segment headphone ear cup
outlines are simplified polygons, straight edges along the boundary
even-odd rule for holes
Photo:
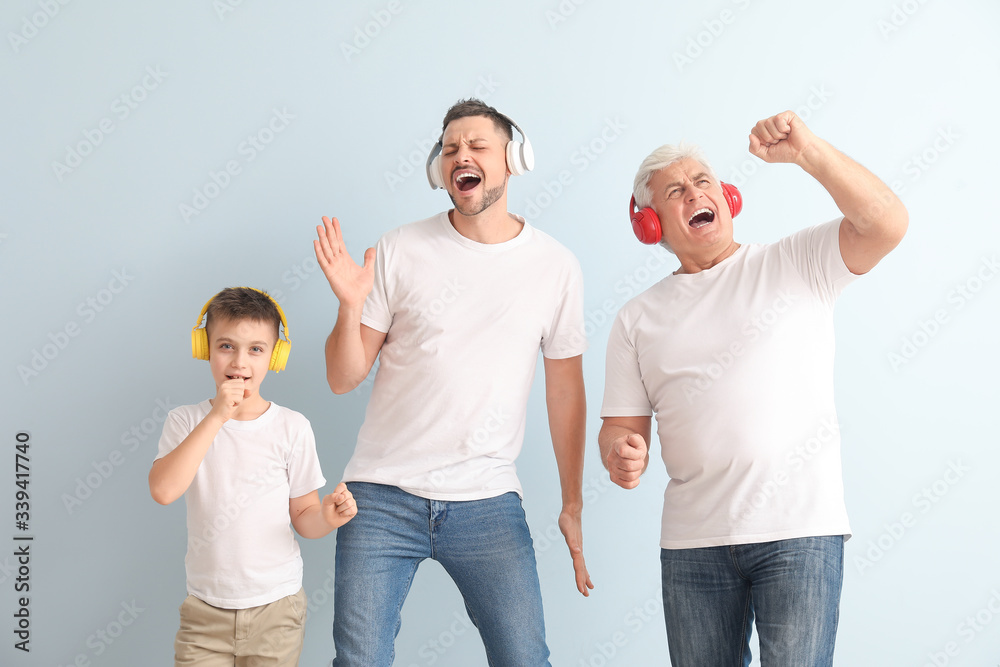
[[[506,146],[506,160],[507,166],[512,175],[518,176],[524,174],[527,170],[525,166],[522,154],[522,143],[511,139]]]
[[[638,240],[644,244],[651,245],[659,243],[662,237],[662,230],[660,222],[656,213],[652,208],[648,207],[638,211],[635,210],[636,206],[634,197],[632,197],[629,207],[630,218],[633,231]]]
[[[444,176],[442,172],[441,153],[442,146],[439,141],[432,149],[428,157],[425,167],[426,175],[429,183],[432,189],[445,189]]]
[[[728,183],[720,182],[726,200],[732,217],[734,218],[739,214],[742,209],[742,195],[736,187]]]
[[[193,358],[201,360],[209,360],[209,343],[206,329],[201,327],[195,327],[192,331],[192,352]]]
[[[285,369],[290,351],[290,343],[279,339],[276,343],[269,365],[269,369],[278,372]]]
[[[442,164],[441,155],[436,156],[431,165],[431,175],[433,179],[433,184],[436,189],[445,189],[445,182],[442,170]]]

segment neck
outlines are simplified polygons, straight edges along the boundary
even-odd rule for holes
[[[463,236],[475,242],[486,244],[494,244],[506,242],[518,236],[524,225],[506,210],[506,197],[503,197],[483,212],[473,216],[465,216],[454,208],[448,211],[449,220],[456,231]]]
[[[700,272],[711,268],[733,255],[741,245],[733,240],[720,252],[710,252],[700,256],[686,256],[680,259],[681,267],[673,273],[677,274],[691,274]]]

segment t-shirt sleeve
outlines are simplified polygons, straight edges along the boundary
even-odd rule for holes
[[[804,229],[783,239],[779,243],[782,253],[792,262],[803,279],[816,294],[831,305],[847,285],[854,281],[858,276],[850,272],[843,259],[840,249],[839,232],[843,216],[826,223]]]
[[[301,421],[293,431],[288,463],[289,493],[289,498],[297,498],[320,488],[326,484],[326,480],[323,475],[317,453],[314,434],[310,424],[305,417],[301,417]]]
[[[567,260],[567,269],[548,333],[540,343],[543,356],[550,359],[567,359],[581,354],[588,348],[584,325],[584,302],[582,270],[577,259],[570,254]]]
[[[642,380],[638,357],[633,341],[629,338],[622,311],[619,311],[609,334],[606,357],[605,390],[600,417],[610,417],[652,416],[653,412],[645,386]]]
[[[192,423],[188,412],[178,407],[169,412],[163,426],[161,437],[159,441],[157,454],[154,461],[162,458],[172,451],[189,435],[196,425]]]
[[[383,236],[376,245],[376,257],[374,265],[374,277],[372,289],[364,303],[361,322],[365,325],[383,333],[388,332],[393,319],[387,290],[386,267],[387,241]]]

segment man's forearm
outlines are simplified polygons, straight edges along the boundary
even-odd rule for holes
[[[586,441],[586,398],[583,380],[581,358],[575,358],[560,360],[545,360],[547,410],[554,453],[559,473],[562,496],[563,508],[573,511],[582,510],[582,483]]]
[[[799,166],[813,177],[829,192],[839,209],[853,225],[858,234],[866,236],[901,238],[906,229],[908,218],[904,205],[886,184],[866,168],[837,149],[824,140],[818,138],[801,155]]]
[[[361,320],[362,307],[349,307],[341,306],[334,329],[328,337],[325,346],[326,374],[329,386],[334,393],[341,394],[351,391],[363,381],[370,370],[362,337]]]
[[[586,413],[585,398],[577,398],[572,406],[563,406],[562,410],[556,409],[556,414],[549,408],[550,428],[554,453],[558,469],[562,494],[563,509],[582,510],[582,484],[586,441],[585,430],[585,417]]]

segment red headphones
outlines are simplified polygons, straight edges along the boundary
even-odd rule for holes
[[[629,213],[634,234],[642,243],[650,245],[659,243],[662,238],[662,228],[657,214],[650,206],[637,211],[634,195],[629,204]],[[732,217],[736,217],[742,209],[742,196],[736,187],[728,183],[720,182],[721,187],[729,208]]]

